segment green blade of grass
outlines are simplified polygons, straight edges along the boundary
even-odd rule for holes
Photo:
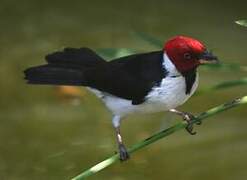
[[[247,27],[247,20],[239,20],[235,21],[235,23],[242,26]]]
[[[130,154],[143,148],[144,147],[149,145],[173,133],[184,128],[188,125],[185,121],[183,121],[171,127],[157,133],[142,141],[135,144],[129,148],[128,147],[128,151]],[[192,120],[193,124],[201,121],[209,117],[234,107],[238,106],[242,104],[246,104],[247,102],[247,96],[243,96],[245,97],[239,98],[221,105],[217,106],[202,113],[193,119]],[[116,154],[112,156],[103,161],[88,169],[83,172],[77,176],[71,179],[74,180],[81,180],[86,178],[97,173],[107,167],[119,161],[119,154]]]
[[[239,86],[243,85],[247,85],[247,78],[243,78],[241,79],[230,81],[223,82],[216,85],[212,88],[210,89],[212,90],[216,90],[223,89],[231,87]]]
[[[110,60],[121,57],[130,55],[138,52],[137,51],[137,50],[130,49],[126,48],[103,48],[101,49],[97,49],[96,51],[98,54],[102,56],[106,59],[110,61]]]
[[[215,85],[209,88],[201,89],[196,92],[195,95],[199,95],[213,91],[217,90],[221,90],[229,88],[234,88],[232,87],[247,85],[247,77],[245,78],[244,78],[236,80],[222,82]]]
[[[235,72],[238,71],[242,71],[247,72],[247,66],[240,65],[235,63],[223,63],[219,64],[207,64],[201,67],[204,69],[213,70],[220,70],[235,71]]]
[[[156,38],[155,37],[143,32],[139,32],[135,31],[134,33],[133,31],[134,36],[142,40],[143,40],[151,45],[156,47],[159,48],[163,48],[163,42]]]

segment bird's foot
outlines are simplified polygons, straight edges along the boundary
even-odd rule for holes
[[[123,144],[119,144],[119,150],[120,160],[123,161],[127,161],[125,160],[129,159],[129,153],[128,153],[126,148]]]
[[[195,116],[189,113],[185,112],[184,111],[182,115],[184,122],[185,120],[188,124],[186,128],[187,132],[192,135],[194,135],[197,133],[193,131],[193,127],[192,120],[193,118],[194,120]],[[201,121],[199,121],[195,123],[198,125],[201,125]]]

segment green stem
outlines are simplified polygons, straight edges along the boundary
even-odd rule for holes
[[[144,140],[133,145],[132,147],[128,148],[128,153],[132,153],[148,145],[157,141],[158,140],[171,134],[186,127],[187,123],[184,121],[157,133]],[[218,106],[208,110],[208,111],[202,113],[193,119],[192,122],[193,124],[209,117],[221,112],[237,106],[242,104],[246,104],[247,102],[247,96],[243,96],[245,97],[239,98],[234,100]],[[119,161],[119,154],[116,154],[99,163],[75,177],[71,179],[73,180],[81,180],[98,172],[118,161]]]
[[[222,82],[215,85],[209,88],[201,89],[197,91],[195,95],[200,95],[204,93],[210,92],[211,91],[220,90],[224,90],[228,88],[232,88],[237,86],[241,86],[245,85],[246,87],[247,83],[247,77],[246,77],[244,78],[243,78],[236,80]]]

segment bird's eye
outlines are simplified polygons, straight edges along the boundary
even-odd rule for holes
[[[184,57],[186,60],[190,60],[191,58],[191,57],[190,53],[186,53],[185,52]]]

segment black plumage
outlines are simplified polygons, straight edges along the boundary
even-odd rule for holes
[[[69,85],[80,86],[85,85],[84,71],[89,68],[90,68],[106,63],[102,58],[95,53],[95,52],[88,48],[66,48],[62,51],[58,51],[51,54],[48,54],[45,58],[48,64],[29,68],[24,71],[25,75],[25,79],[31,84],[41,84],[62,85]]]
[[[190,70],[182,73],[183,77],[184,75],[186,87],[185,93],[187,94],[190,94],[191,90],[196,79],[196,74],[197,76],[196,69],[197,68],[194,68]]]
[[[139,104],[143,102],[145,97],[151,90],[154,86],[158,86],[167,73],[162,64],[163,62],[163,51],[158,51],[149,53],[139,54],[124,57],[111,61],[108,63],[85,71],[85,77],[87,80],[87,85],[97,89],[117,96],[125,99],[132,100],[133,105]]]
[[[84,68],[94,67],[97,65],[106,63],[103,58],[102,58],[95,53],[95,52],[88,48],[66,48],[62,51],[60,51],[49,54],[45,56],[46,61],[50,64],[59,65],[57,66],[63,65],[67,67],[77,68],[86,69]]]
[[[40,66],[32,67],[24,71],[25,75],[25,79],[27,79],[28,83],[35,84],[73,85],[79,85],[86,86],[126,99],[131,100],[133,104],[139,104],[143,102],[145,97],[151,90],[154,86],[158,86],[167,73],[162,64],[163,62],[163,51],[159,51],[141,54],[137,54],[119,58],[109,62],[105,61],[93,51],[87,48],[82,48],[78,49],[74,48],[66,48],[61,52],[56,52],[46,56],[46,60],[48,64]]]

